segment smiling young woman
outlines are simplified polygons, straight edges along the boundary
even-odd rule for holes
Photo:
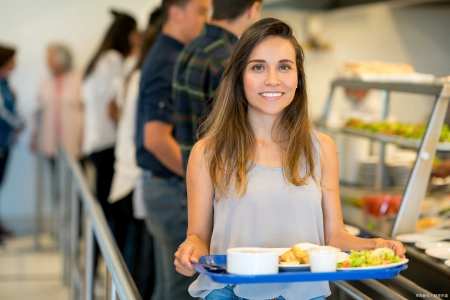
[[[345,231],[340,207],[337,151],[330,137],[313,130],[309,119],[302,49],[293,35],[292,28],[280,20],[269,18],[257,22],[246,31],[237,43],[220,85],[212,112],[204,123],[203,131],[204,137],[194,147],[190,155],[187,172],[188,210],[189,217],[187,238],[175,254],[175,264],[177,271],[190,277],[196,272],[192,265],[202,256],[210,254],[225,254],[230,247],[260,247],[271,248],[288,247],[303,242],[319,245],[328,245],[345,250],[358,250],[385,247],[393,248],[397,255],[403,256],[405,250],[400,242],[377,239],[363,239],[352,236]],[[237,299],[322,299],[330,294],[327,281],[315,282],[276,283],[228,286],[214,282],[207,276],[200,274],[198,278],[189,288],[190,295],[208,300]]]

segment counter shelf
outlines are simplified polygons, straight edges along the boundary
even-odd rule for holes
[[[233,284],[269,283],[284,282],[296,282],[319,281],[355,280],[376,279],[387,279],[395,277],[402,271],[407,269],[407,264],[392,268],[372,270],[341,271],[314,273],[308,269],[304,271],[286,272],[281,272],[277,274],[265,275],[235,275],[226,273],[220,274],[208,271],[201,265],[214,262],[215,265],[226,266],[226,255],[211,255],[201,257],[198,264],[193,264],[194,268],[200,273],[211,277],[212,280],[220,283]]]
[[[339,128],[326,126],[326,125],[320,123],[316,125],[321,129],[327,132],[334,133],[341,133],[354,136],[366,138],[382,143],[388,143],[393,144],[402,148],[416,150],[420,148],[422,140],[420,139],[408,138],[404,138],[400,136],[377,133],[371,132],[367,130],[348,127]],[[440,152],[450,152],[450,143],[446,142],[439,142],[437,146],[436,150]]]
[[[412,169],[410,177],[405,189],[402,202],[398,213],[389,236],[393,237],[399,234],[405,233],[414,232],[416,224],[419,218],[421,205],[426,193],[428,180],[422,180],[428,177],[431,172],[433,162],[436,151],[439,147],[439,138],[447,109],[450,96],[450,84],[438,83],[437,82],[429,83],[387,82],[372,82],[354,79],[337,79],[331,82],[331,90],[318,125],[318,130],[327,130],[323,125],[327,121],[336,86],[366,89],[376,89],[385,91],[382,106],[383,107],[382,114],[384,120],[387,117],[390,92],[400,92],[422,94],[436,96],[435,101],[429,101],[433,108],[423,137],[420,141],[414,141],[412,145],[407,139],[393,140],[382,135],[377,136],[371,133],[364,137],[378,140],[381,144],[380,153],[380,161],[377,168],[375,183],[376,189],[381,190],[382,188],[383,177],[387,175],[384,161],[385,157],[385,147],[386,143],[399,143],[405,146],[413,146],[418,148],[417,158]],[[355,134],[355,132],[351,132],[340,131],[345,134]],[[450,149],[447,145],[441,145],[444,149]]]

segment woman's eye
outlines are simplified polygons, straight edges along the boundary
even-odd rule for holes
[[[289,65],[281,65],[280,68],[280,70],[286,71],[291,69]]]
[[[253,69],[251,70],[260,71],[264,69],[262,65],[255,65],[251,68]]]

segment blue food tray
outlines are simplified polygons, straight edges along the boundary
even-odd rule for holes
[[[212,280],[220,283],[233,284],[267,283],[282,282],[325,281],[348,280],[381,279],[386,279],[394,277],[407,268],[407,264],[402,265],[397,267],[373,270],[363,270],[359,269],[354,271],[349,270],[343,271],[329,272],[313,273],[308,269],[301,271],[281,271],[277,274],[265,275],[235,275],[226,273],[222,274],[214,273],[207,270],[201,264],[209,264],[213,263],[222,266],[226,266],[226,255],[211,255],[201,257],[198,264],[193,264],[194,268],[200,273],[210,276]]]

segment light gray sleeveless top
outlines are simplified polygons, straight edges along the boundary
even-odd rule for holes
[[[293,245],[304,242],[324,245],[324,235],[322,205],[322,193],[320,188],[311,177],[307,185],[297,187],[287,183],[284,177],[282,168],[268,168],[257,165],[248,173],[248,185],[245,195],[241,198],[232,197],[214,201],[214,225],[210,248],[210,254],[226,254],[227,248],[238,247],[252,247],[289,248]],[[233,290],[237,296],[249,299],[272,299],[281,295],[287,300],[307,299],[330,295],[328,281],[323,282],[283,283],[236,285]],[[216,283],[207,276],[200,274],[196,281],[192,283],[188,290],[191,296],[205,298],[212,290],[224,288],[226,284]],[[312,135],[316,155],[315,164],[316,179],[321,182],[320,153],[317,135],[315,131]]]

